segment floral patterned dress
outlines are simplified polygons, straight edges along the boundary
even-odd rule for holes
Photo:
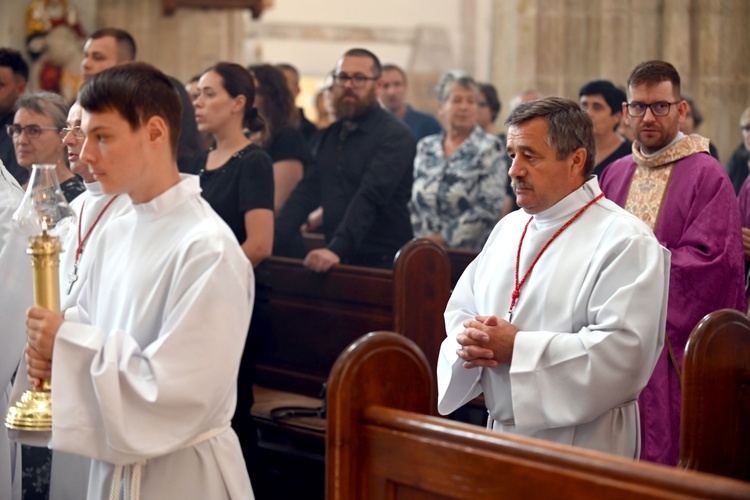
[[[449,247],[478,251],[482,248],[492,229],[501,217],[506,193],[506,183],[509,161],[504,144],[496,137],[475,126],[470,135],[449,157],[445,159],[443,145],[444,133],[428,136],[418,143],[414,166],[414,180],[411,200],[409,206],[413,230],[415,237],[424,237],[433,234],[441,235]]]

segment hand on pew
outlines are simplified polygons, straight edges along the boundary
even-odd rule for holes
[[[310,251],[306,256],[302,264],[307,268],[315,272],[327,272],[335,265],[340,263],[340,259],[338,255],[332,251],[326,248],[321,248]]]
[[[484,367],[493,368],[501,364],[510,364],[512,357],[513,348],[515,337],[519,329],[507,321],[498,319],[495,315],[489,316],[476,316],[474,320],[468,320],[463,323],[465,330],[457,336],[457,341],[463,347],[457,351],[458,356],[465,361],[463,365],[466,368]]]

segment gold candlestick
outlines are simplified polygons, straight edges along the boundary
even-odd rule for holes
[[[45,229],[41,236],[32,237],[27,252],[32,257],[34,303],[55,312],[60,312],[59,275],[59,254],[62,248],[59,237],[49,235]],[[51,431],[52,416],[51,399],[51,387],[49,381],[46,380],[32,390],[25,391],[20,401],[9,409],[5,421],[6,427],[17,430],[36,431]]]
[[[34,303],[57,313],[60,313],[59,272],[59,254],[61,250],[61,237],[75,221],[75,215],[69,206],[62,192],[56,174],[56,164],[34,164],[26,192],[12,219],[15,230],[29,238],[30,243],[27,252],[32,257]],[[50,381],[46,380],[32,390],[25,391],[20,400],[8,410],[5,420],[6,427],[17,430],[38,431],[51,431],[52,414]],[[18,373],[17,377],[25,377],[26,373]]]
[[[32,255],[34,304],[56,312],[60,312],[59,271],[59,254],[61,250],[61,243],[58,237],[49,235],[45,230],[41,236],[31,238],[27,254]]]

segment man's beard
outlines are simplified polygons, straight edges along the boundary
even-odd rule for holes
[[[376,99],[376,95],[374,89],[364,99],[360,99],[351,89],[342,89],[340,94],[335,96],[333,104],[336,114],[337,119],[353,119],[363,114],[370,109],[371,109]],[[343,100],[347,97],[352,97],[354,100]]]

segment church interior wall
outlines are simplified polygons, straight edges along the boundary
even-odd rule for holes
[[[300,67],[309,93],[301,104],[310,104],[311,95],[345,49],[358,45],[372,48],[386,62],[396,62],[407,69],[411,78],[410,99],[418,107],[435,112],[434,84],[441,73],[453,69],[464,69],[480,80],[493,81],[505,105],[500,118],[506,117],[509,98],[523,89],[536,88],[547,94],[576,98],[579,86],[591,79],[604,78],[623,86],[632,66],[645,59],[662,58],[673,62],[683,77],[683,90],[693,95],[706,118],[699,132],[711,138],[725,161],[740,141],[738,120],[742,110],[750,104],[750,3],[746,0],[408,0],[386,0],[371,2],[364,0],[276,0],[259,20],[252,20],[248,11],[180,8],[170,17],[163,16],[159,0],[70,0],[78,7],[87,32],[106,25],[128,29],[138,41],[139,58],[184,81],[220,59],[246,64],[287,61]],[[0,2],[0,44],[24,47],[23,16],[28,2]]]

